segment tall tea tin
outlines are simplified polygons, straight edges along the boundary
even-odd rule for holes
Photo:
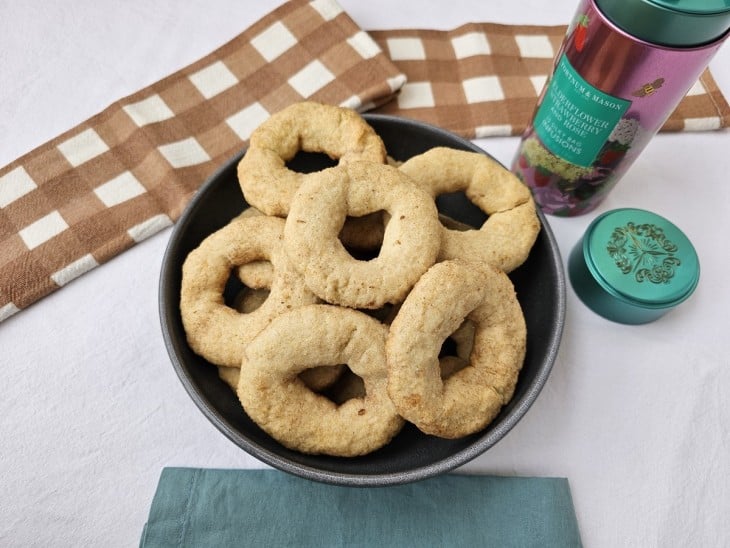
[[[512,169],[532,190],[537,202],[546,213],[564,216],[573,216],[588,212],[595,208],[621,177],[660,128],[730,34],[730,0],[582,0],[555,60],[554,68],[539,99],[533,118],[523,135]]]

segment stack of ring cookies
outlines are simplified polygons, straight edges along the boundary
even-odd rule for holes
[[[541,228],[530,192],[516,177],[486,155],[439,146],[400,164],[389,157],[382,141],[365,119],[350,109],[303,101],[272,115],[251,134],[249,147],[237,167],[242,194],[249,207],[188,254],[183,267],[180,300],[181,317],[190,348],[218,369],[219,377],[235,391],[245,412],[259,427],[287,448],[306,453],[352,458],[381,449],[409,422],[426,434],[450,439],[466,436],[484,429],[512,397],[525,356],[527,334],[524,317],[508,274],[526,260]],[[437,196],[460,191],[488,216],[477,230],[438,214]],[[302,174],[290,166],[301,152],[327,155],[330,167]],[[233,278],[243,288],[233,300],[224,295]]]

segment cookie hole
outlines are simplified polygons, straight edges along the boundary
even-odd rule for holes
[[[320,393],[334,403],[340,405],[349,400],[355,398],[365,397],[365,386],[362,378],[357,375],[348,367],[344,366],[342,373],[333,385]]]
[[[447,378],[468,365],[473,346],[473,342],[475,330],[475,325],[471,320],[465,319],[455,331],[443,342],[438,356],[441,368],[441,376],[443,380]]]
[[[347,366],[343,364],[335,365],[323,365],[306,369],[299,374],[299,377],[309,389],[320,394],[324,392],[334,385],[342,375]]]
[[[465,224],[472,227],[480,227],[485,221],[487,217],[481,209],[468,199],[465,193],[461,191],[444,193],[436,197],[436,203],[440,212],[447,217],[458,218]]]
[[[397,314],[401,304],[394,305],[387,302],[385,305],[377,309],[357,309],[360,311],[370,316],[384,324],[390,325]]]
[[[354,259],[366,261],[376,258],[379,254],[382,247],[385,228],[384,221],[385,211],[379,210],[363,216],[348,216],[338,236],[342,244]]]
[[[456,343],[451,337],[447,337],[443,343],[440,351],[438,357],[441,358],[447,356],[456,356],[457,347]]]
[[[255,289],[244,286],[242,288],[234,299],[232,308],[243,314],[251,313],[259,309],[268,298],[270,293],[269,289]]]
[[[475,228],[471,226],[465,224],[443,214],[439,214],[439,220],[442,226],[447,229],[459,231],[464,231],[475,230]]]
[[[246,289],[246,287],[237,276],[235,270],[232,270],[229,276],[223,292],[223,299],[225,305],[231,308],[235,308],[235,302],[241,292]]]
[[[290,170],[299,173],[311,173],[323,170],[337,165],[337,160],[331,158],[326,154],[317,152],[299,151],[293,158],[286,163],[286,167]]]
[[[469,365],[469,362],[457,356],[446,356],[439,359],[440,373],[441,379],[445,380],[464,368]]]
[[[468,361],[463,359],[458,356],[458,343],[449,336],[443,343],[438,357],[439,361],[441,379],[445,380],[459,370],[468,365]]]

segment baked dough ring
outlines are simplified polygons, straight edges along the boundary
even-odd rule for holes
[[[440,226],[435,202],[402,172],[390,166],[365,162],[353,162],[346,165],[327,169],[303,183],[294,199],[284,230],[284,247],[293,265],[303,276],[308,287],[326,302],[354,308],[377,309],[388,303],[394,304],[400,302],[420,276],[434,263],[440,244]],[[367,261],[357,260],[349,254],[337,236],[347,215],[361,216],[382,209],[389,215],[379,256]]]
[[[512,395],[525,356],[526,328],[523,314],[515,295],[512,283],[504,272],[485,264],[485,269],[468,262],[446,261],[434,265],[417,283],[402,305],[390,328],[386,346],[388,365],[388,392],[399,413],[425,433],[447,438],[457,438],[477,432],[489,424]],[[442,381],[438,355],[444,340],[457,329],[466,317],[475,324],[474,345],[468,365]]]
[[[234,367],[240,367],[244,347],[273,317],[292,308],[317,302],[317,298],[305,286],[301,278],[286,260],[282,245],[284,220],[276,217],[257,216],[236,218],[219,230],[205,238],[198,247],[189,253],[183,265],[180,305],[183,326],[191,349],[213,364]],[[269,298],[252,313],[240,313],[225,304],[223,293],[232,269],[241,264],[262,259],[269,260],[275,267]]]
[[[271,436],[288,448],[307,453],[348,457],[366,454],[386,445],[402,428],[404,421],[397,413],[387,394],[387,368],[385,360],[385,342],[387,328],[362,312],[344,308],[321,304],[298,308],[275,318],[246,348],[238,388],[238,396],[248,416]],[[364,380],[365,397],[350,399],[339,406],[329,399],[308,389],[299,377],[302,371],[313,367],[332,364],[347,364],[354,373]]]
[[[494,160],[484,154],[443,147],[436,147],[408,160],[399,168],[421,185],[434,199],[442,194],[460,191],[464,191],[468,199],[489,216],[479,230],[460,231],[442,226],[442,243],[437,260],[462,259],[491,264],[506,272],[511,272],[525,261],[539,233],[540,225],[530,191],[517,177]]]
[[[238,178],[246,201],[268,215],[287,216],[292,199],[297,189],[311,174],[298,173],[289,169],[285,164],[300,151],[326,153],[331,159],[337,159],[340,165],[356,160],[370,161],[382,164],[386,161],[385,147],[382,140],[360,115],[351,109],[305,101],[293,104],[274,114],[260,125],[251,135],[248,149],[238,165]]]

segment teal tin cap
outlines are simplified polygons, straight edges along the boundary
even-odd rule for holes
[[[698,257],[692,244],[680,229],[663,217],[643,209],[625,208],[607,212],[596,218],[589,226],[581,241],[571,251],[568,263],[569,276],[575,292],[588,307],[610,320],[628,324],[642,324],[655,320],[688,298],[698,285],[700,269]]]
[[[606,17],[618,27],[629,34],[650,43],[671,47],[689,47],[705,45],[723,37],[730,28],[730,0],[595,0],[596,4]]]

